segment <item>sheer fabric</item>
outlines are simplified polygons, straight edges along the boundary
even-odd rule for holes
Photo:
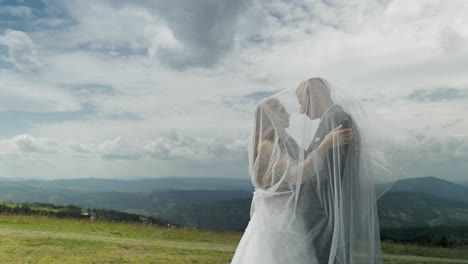
[[[320,264],[383,263],[382,257],[376,201],[388,188],[377,193],[375,189],[375,178],[390,185],[397,180],[397,168],[377,145],[371,130],[367,124],[366,116],[359,102],[344,95],[322,78],[314,78],[303,81],[297,88],[286,89],[260,102],[256,108],[254,125],[249,146],[249,172],[255,189],[250,212],[251,219],[235,253],[232,263],[316,263]]]

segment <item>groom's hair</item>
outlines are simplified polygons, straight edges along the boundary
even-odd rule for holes
[[[323,78],[319,77],[315,77],[304,81],[300,84],[296,91],[296,93],[303,87],[305,94],[303,95],[309,95],[312,90],[316,90],[320,92],[327,97],[331,99],[331,92],[329,83]]]

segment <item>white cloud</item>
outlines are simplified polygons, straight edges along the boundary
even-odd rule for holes
[[[214,162],[222,160],[225,161],[233,160],[238,161],[243,159],[246,154],[247,145],[245,139],[236,139],[232,140],[219,138],[215,139],[201,138],[192,138],[179,136],[176,131],[172,131],[171,135],[158,138],[146,144],[145,148],[150,155],[158,159],[169,160],[188,160],[204,162]]]
[[[106,159],[129,159],[131,160],[140,158],[145,154],[142,148],[125,140],[120,137],[116,137],[116,138],[112,140],[108,140],[99,145],[98,150],[102,157]]]
[[[37,53],[34,44],[27,34],[23,32],[19,31],[11,30],[6,30],[4,34],[0,36],[0,45],[4,45],[8,47],[9,60],[21,71],[27,71],[25,72],[34,71],[40,69],[41,64],[37,56]]]
[[[59,49],[73,49],[79,47],[100,51],[112,51],[116,54],[125,55],[135,53],[148,55],[164,65],[178,69],[186,69],[192,67],[200,67],[213,66],[234,47],[234,41],[236,34],[237,18],[242,14],[243,8],[247,8],[246,3],[251,2],[246,0],[236,1],[218,1],[204,0],[195,2],[179,1],[166,2],[162,1],[140,1],[136,2],[116,1],[89,1],[69,2],[47,1],[48,5],[60,5],[73,21],[74,25],[49,40],[50,44],[54,46],[60,43]]]
[[[443,156],[448,157],[446,156],[450,157],[455,160],[464,161],[468,160],[468,134],[464,137],[449,136],[444,142],[443,151],[444,149],[446,155]]]
[[[0,7],[0,14],[8,14],[14,16],[18,16],[26,18],[31,18],[32,16],[32,10],[30,7],[24,6],[12,6],[6,5]]]
[[[161,26],[153,25],[147,25],[144,30],[144,39],[148,42],[148,46],[147,51],[149,56],[153,58],[157,58],[159,54],[160,50],[168,50],[172,52],[182,51],[183,46],[175,37],[173,33],[170,28]]]
[[[48,138],[35,138],[29,135],[20,135],[13,138],[13,141],[16,145],[19,150],[23,152],[30,152],[47,153],[51,153],[55,152],[55,148],[57,144],[54,139]]]
[[[454,52],[459,51],[463,49],[466,49],[468,42],[465,36],[464,36],[455,29],[450,26],[446,26],[440,30],[440,37],[441,47],[445,50],[449,52]]]
[[[88,146],[84,144],[73,142],[74,143],[70,143],[69,145],[71,149],[79,153],[93,153],[93,150]]]
[[[35,122],[22,132],[40,138],[52,137],[68,144],[55,154],[65,175],[76,175],[69,168],[79,167],[79,161],[70,157],[75,154],[90,164],[87,173],[92,175],[94,170],[105,177],[133,175],[132,169],[149,176],[151,171],[161,170],[162,175],[191,175],[191,171],[203,174],[205,168],[218,166],[209,173],[223,173],[219,166],[246,168],[247,161],[241,161],[246,149],[242,139],[247,137],[251,127],[256,96],[297,86],[301,80],[314,76],[324,76],[348,94],[366,98],[365,105],[372,119],[372,112],[383,114],[397,126],[393,129],[381,121],[375,123],[377,129],[385,127],[383,132],[392,135],[392,131],[414,131],[424,134],[426,150],[439,150],[448,159],[462,155],[462,150],[453,151],[448,155],[443,135],[461,135],[468,127],[464,114],[468,111],[466,99],[452,100],[432,100],[438,89],[452,88],[460,91],[467,88],[468,51],[465,46],[468,35],[467,2],[430,0],[421,2],[395,1],[318,1],[314,0],[277,2],[258,0],[239,3],[230,1],[201,1],[190,3],[187,9],[181,8],[182,1],[150,1],[46,1],[47,17],[37,17],[34,11],[29,32],[8,30],[2,36],[2,43],[8,48],[6,60],[17,69],[0,68],[0,111],[56,112],[80,111],[82,104],[91,104],[95,112],[85,119],[74,119],[43,123]],[[411,100],[407,96],[424,90],[424,100]],[[70,87],[88,87],[81,92],[71,91]],[[103,86],[113,92],[100,92]],[[171,129],[178,131],[176,136],[170,134]],[[235,170],[241,178],[247,176]]]
[[[80,110],[80,103],[67,92],[59,88],[58,85],[49,82],[49,81],[39,78],[33,73],[28,73],[24,74],[8,70],[0,71],[0,79],[2,80],[0,83],[0,111],[5,111],[9,110],[16,111],[42,112],[67,111]]]
[[[218,161],[229,162],[235,161],[237,162],[245,159],[247,146],[246,139],[239,139],[217,138],[210,139],[206,138],[179,136],[175,130],[172,130],[169,135],[146,141],[134,141],[126,139],[120,136],[110,140],[106,140],[99,144],[94,144],[70,143],[69,147],[74,151],[81,154],[91,154],[98,155],[105,159],[114,160],[132,160],[148,158],[153,158],[168,161],[187,161],[207,163]]]
[[[446,134],[441,137],[428,136],[420,132],[413,134],[419,143],[415,146],[418,146],[419,159],[423,160],[429,163],[442,164],[447,161],[454,162],[463,162],[468,160],[468,135],[463,136],[453,135]]]

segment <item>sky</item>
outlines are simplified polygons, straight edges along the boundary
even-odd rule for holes
[[[434,0],[401,1],[397,0],[346,0],[268,1],[264,0],[134,1],[57,1],[53,0],[21,1],[0,0],[0,178],[18,179],[101,178],[129,179],[171,177],[205,177],[248,178],[247,143],[252,124],[255,105],[259,100],[284,89],[295,87],[306,78],[322,76],[362,102],[368,112],[382,114],[402,131],[414,137],[422,153],[417,160],[407,159],[411,165],[402,177],[434,176],[453,181],[466,180],[468,175],[468,110],[468,2],[463,0],[440,1]],[[379,130],[389,133],[396,130],[386,125]]]

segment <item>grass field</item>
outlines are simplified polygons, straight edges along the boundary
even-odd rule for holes
[[[181,228],[143,226],[135,224],[110,223],[96,221],[49,218],[50,217],[4,215],[0,214],[0,263],[172,263],[229,263],[241,235],[240,233],[223,233],[199,231]],[[385,263],[401,264],[418,263],[468,263],[468,247],[453,249],[431,248],[409,245],[404,245],[384,242]]]

